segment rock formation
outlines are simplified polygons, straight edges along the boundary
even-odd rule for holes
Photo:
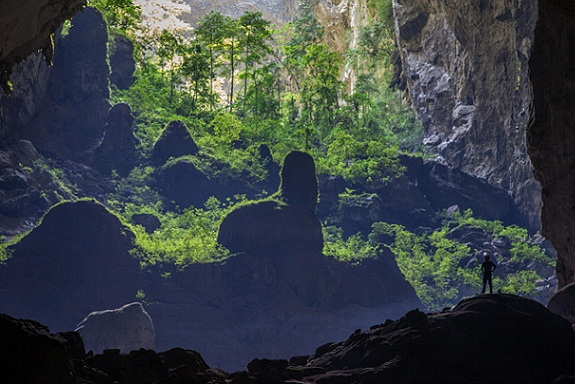
[[[471,2],[424,0],[394,0],[394,11],[401,64],[415,112],[423,124],[427,149],[438,156],[449,165],[487,181],[491,184],[510,192],[515,210],[515,221],[534,231],[539,229],[540,190],[531,173],[531,164],[527,154],[525,134],[530,113],[529,60],[537,11],[536,2],[525,0],[514,3],[491,0],[478,4]]]
[[[369,188],[362,195],[354,194],[342,199],[337,197],[347,189],[355,190],[356,186],[349,184],[343,180],[323,179],[321,183],[320,210],[320,217],[325,218],[329,216],[335,204],[340,204],[340,222],[345,235],[351,235],[361,231],[365,236],[369,234],[373,223],[379,221],[400,224],[413,231],[417,231],[421,227],[434,227],[438,226],[436,213],[455,206],[461,211],[471,209],[476,217],[489,220],[498,220],[508,224],[513,222],[512,202],[506,191],[452,167],[447,166],[432,160],[426,161],[420,158],[408,156],[401,156],[401,162],[406,168],[405,174],[386,185]],[[360,192],[364,187],[358,185]]]
[[[170,158],[175,158],[186,155],[193,155],[198,152],[198,148],[190,134],[187,127],[183,122],[175,120],[168,124],[154,145],[152,153],[152,160],[156,165],[161,166]]]
[[[134,52],[134,47],[132,42],[127,37],[119,35],[114,35],[113,39],[114,43],[112,52],[110,54],[109,60],[111,73],[109,77],[110,82],[122,90],[128,89],[133,83],[135,81],[134,74],[136,67],[135,61],[133,56]]]
[[[72,358],[84,358],[84,348],[78,335],[52,334],[47,327],[34,321],[17,319],[4,314],[0,314],[0,332],[2,339],[0,346],[0,377],[2,381],[15,382],[22,384],[52,384],[56,383],[73,384],[77,382],[75,376],[71,370]]]
[[[50,0],[43,2],[39,2],[32,0],[5,0],[2,5],[2,12],[0,12],[0,80],[3,89],[7,89],[7,84],[14,65],[23,60],[33,52],[41,50],[48,61],[52,60],[52,45],[51,36],[65,19],[70,18],[86,4],[86,0]],[[0,137],[5,133],[0,130]]]
[[[78,324],[75,331],[80,333],[87,351],[91,350],[94,354],[101,353],[107,349],[116,349],[124,353],[129,353],[130,351],[142,349],[154,349],[155,345],[155,333],[152,320],[140,302],[134,302],[112,310],[96,311],[91,313]]]
[[[37,319],[57,330],[71,330],[87,313],[104,308],[117,307],[134,300],[138,285],[139,263],[128,253],[132,247],[132,234],[118,219],[101,205],[92,201],[65,202],[52,208],[44,217],[40,225],[19,242],[12,250],[12,257],[0,270],[0,311],[16,316]]]
[[[104,138],[95,152],[95,160],[94,167],[102,172],[109,174],[113,169],[121,176],[126,177],[136,164],[137,157],[136,144],[136,139],[134,136],[134,119],[132,115],[130,106],[125,103],[120,103],[113,106],[109,112]]]
[[[556,292],[550,299],[546,307],[551,311],[569,320],[572,324],[575,323],[575,283],[570,283]]]
[[[557,251],[557,275],[559,288],[575,281],[575,202],[575,150],[575,107],[575,100],[573,96],[575,89],[575,63],[570,53],[575,47],[573,31],[575,24],[575,8],[570,1],[539,1],[539,18],[537,22],[531,58],[529,64],[533,93],[533,117],[527,133],[529,154],[535,167],[535,176],[542,186],[542,208],[541,212],[542,234],[552,242]]]
[[[86,8],[73,18],[71,27],[67,35],[58,39],[55,50],[54,65],[51,71],[47,92],[42,105],[35,117],[15,134],[30,139],[39,150],[49,152],[57,156],[78,161],[85,161],[89,153],[102,138],[110,109],[108,81],[109,70],[107,62],[107,44],[108,38],[106,26],[100,13],[95,8]]]
[[[330,281],[330,276],[322,254],[323,240],[321,224],[316,214],[318,188],[314,162],[309,154],[301,152],[292,152],[285,157],[281,173],[281,184],[280,191],[283,202],[273,201],[264,201],[240,207],[229,214],[222,222],[218,236],[218,241],[233,253],[251,253],[270,257],[276,266],[278,274],[287,281],[302,299],[309,304],[319,304],[321,299],[318,294],[325,291]]]
[[[369,331],[356,333],[344,342],[327,344],[317,349],[315,355],[309,358],[303,367],[286,368],[282,373],[288,377],[320,383],[350,382],[367,383],[416,383],[509,382],[534,383],[551,382],[562,374],[573,373],[573,357],[569,351],[574,351],[575,334],[566,320],[550,312],[536,302],[509,295],[483,295],[464,300],[452,309],[443,313],[428,315],[418,311],[409,312],[398,321],[391,321],[372,327]],[[274,375],[268,370],[260,370],[261,374]]]
[[[84,355],[76,333],[55,336],[39,323],[15,319],[0,314],[0,331],[8,337],[0,345],[0,378],[27,384],[88,382],[93,384],[124,383],[242,383],[247,384],[270,383],[284,384],[293,383],[321,384],[344,383],[478,383],[572,383],[575,372],[575,333],[566,320],[552,313],[536,302],[510,295],[482,295],[462,301],[456,306],[441,313],[428,314],[415,310],[408,312],[398,320],[387,320],[364,331],[357,329],[347,340],[327,343],[318,347],[313,354],[282,359],[256,358],[247,364],[247,370],[229,373],[208,366],[200,354],[191,350],[175,348],[159,353],[150,350],[142,349],[125,354],[117,350],[109,350],[97,355]]]

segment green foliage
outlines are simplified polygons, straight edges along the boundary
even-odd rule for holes
[[[97,8],[103,15],[108,26],[116,33],[126,34],[130,35],[138,29],[141,18],[141,10],[139,6],[134,5],[132,0],[89,0],[88,5]]]
[[[182,120],[192,129],[191,134],[201,150],[197,155],[185,157],[209,177],[243,177],[255,183],[267,176],[264,160],[260,159],[258,149],[263,143],[269,147],[275,159],[282,159],[290,150],[306,150],[315,158],[318,171],[329,175],[340,175],[350,181],[374,186],[388,182],[403,172],[397,156],[400,150],[412,147],[420,132],[412,112],[398,93],[388,89],[392,48],[389,20],[382,19],[383,11],[372,11],[390,4],[370,1],[371,12],[377,23],[365,30],[362,45],[355,54],[343,55],[330,48],[324,41],[324,30],[313,14],[314,1],[301,1],[299,17],[279,32],[258,13],[247,13],[236,20],[212,11],[202,18],[190,37],[167,31],[159,31],[149,38],[139,34],[135,39],[138,62],[134,84],[127,90],[112,89],[112,101],[130,103],[135,118],[137,138],[142,157],[146,158],[167,123],[175,119]],[[148,211],[158,217],[163,224],[156,234],[148,234],[141,228],[135,227],[139,254],[145,264],[167,260],[182,266],[188,263],[221,259],[227,255],[215,244],[215,229],[221,217],[209,217],[207,207],[193,207],[182,212],[167,212],[160,203],[161,197],[151,187],[155,168],[137,168],[127,178],[113,178],[118,190],[107,198],[107,205],[121,213],[126,222],[135,211]],[[130,0],[93,0],[112,24],[132,27],[140,13]],[[358,235],[344,240],[333,235],[326,248],[330,254],[343,256],[343,250],[351,251],[350,260],[373,256],[374,248]],[[341,81],[342,64],[354,55],[359,81],[354,92],[350,92]],[[229,208],[212,204],[209,208],[221,213]],[[262,191],[263,195],[274,191]]]
[[[121,215],[124,222],[130,226],[135,235],[135,248],[133,252],[140,260],[143,266],[165,263],[173,264],[181,268],[193,263],[203,263],[224,260],[230,253],[217,242],[217,232],[221,221],[228,211],[227,206],[214,198],[210,198],[203,208],[189,208],[180,213],[176,212],[164,211],[160,203],[141,205],[130,203],[126,204]],[[131,222],[132,215],[140,213],[152,214],[157,217],[161,224],[160,228],[152,233],[147,233],[144,228]]]
[[[359,263],[363,260],[377,257],[377,249],[369,242],[363,239],[359,233],[351,236],[344,240],[341,228],[330,226],[325,226],[323,229],[324,243],[323,253],[327,256],[331,256],[340,261],[343,261],[354,264]]]
[[[453,305],[466,296],[476,294],[481,291],[480,259],[471,269],[467,266],[473,255],[479,253],[480,249],[471,249],[468,245],[452,240],[447,237],[452,229],[472,224],[495,237],[508,236],[511,240],[512,247],[510,251],[511,256],[509,260],[499,259],[499,263],[505,262],[516,267],[515,272],[502,276],[494,276],[494,285],[504,293],[510,293],[531,296],[536,292],[535,282],[542,278],[535,271],[524,269],[533,261],[549,266],[554,262],[537,246],[528,244],[527,231],[516,226],[505,226],[500,222],[473,218],[471,210],[460,214],[456,214],[441,227],[428,234],[415,234],[398,225],[385,223],[373,223],[370,239],[375,239],[385,236],[394,240],[387,245],[395,255],[399,268],[414,288],[420,299],[430,310],[439,310],[444,307]]]

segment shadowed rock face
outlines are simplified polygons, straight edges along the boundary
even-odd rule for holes
[[[117,307],[134,300],[137,289],[137,278],[140,270],[138,262],[128,253],[132,247],[132,236],[115,216],[110,213],[100,204],[90,201],[82,201],[74,203],[63,203],[52,208],[44,217],[41,224],[17,244],[13,250],[13,256],[0,270],[0,311],[20,317],[34,318],[46,323],[57,330],[71,330],[88,313],[103,308]]]
[[[570,283],[559,290],[551,297],[546,307],[551,311],[569,320],[572,324],[575,323],[575,283]]]
[[[134,167],[137,159],[136,144],[136,139],[134,136],[134,119],[129,105],[125,103],[118,103],[111,108],[109,112],[105,135],[100,145],[95,152],[96,161],[94,167],[102,172],[109,174],[112,170],[116,170],[120,176],[127,176]]]
[[[513,3],[494,0],[475,2],[424,0],[393,0],[403,78],[407,83],[414,109],[424,128],[424,143],[430,152],[439,155],[446,164],[487,181],[492,185],[510,191],[514,220],[534,232],[539,229],[540,189],[531,172],[531,164],[527,155],[525,134],[530,110],[529,68],[528,63],[537,13],[535,2],[531,0],[521,0]]]
[[[108,37],[106,25],[101,14],[95,8],[86,8],[72,19],[72,25],[67,35],[58,39],[55,50],[54,65],[51,69],[47,92],[39,111],[29,124],[24,125],[15,135],[29,138],[39,150],[52,153],[57,156],[81,162],[87,160],[94,148],[103,137],[110,107],[109,100],[109,68],[107,62],[107,45]]]
[[[164,164],[169,158],[175,158],[186,155],[192,155],[198,153],[198,148],[184,123],[180,121],[176,120],[169,123],[164,130],[154,145],[152,153],[152,158],[155,164],[159,166]]]
[[[535,167],[535,176],[542,186],[542,208],[541,212],[542,234],[552,242],[557,251],[557,275],[559,288],[575,281],[575,116],[575,56],[575,37],[573,31],[575,27],[575,8],[571,1],[539,1],[539,17],[535,31],[535,37],[530,64],[530,79],[533,85],[533,117],[527,134],[529,154]]]

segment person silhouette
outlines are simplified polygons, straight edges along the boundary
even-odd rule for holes
[[[491,261],[488,252],[483,253],[485,260],[481,265],[481,269],[483,273],[483,285],[482,294],[486,293],[485,292],[487,283],[489,284],[490,294],[494,293],[493,292],[492,281],[492,272],[497,268],[495,264]]]

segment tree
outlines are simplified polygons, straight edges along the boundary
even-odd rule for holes
[[[107,25],[115,31],[125,34],[130,34],[136,31],[139,27],[141,19],[141,7],[134,5],[132,0],[90,0],[89,5],[98,9],[103,15],[106,21]]]
[[[184,77],[190,81],[192,92],[192,110],[196,110],[203,100],[209,105],[213,103],[211,90],[209,85],[207,84],[209,79],[211,80],[209,64],[209,56],[200,44],[194,43],[186,45],[182,67],[182,73]]]
[[[185,51],[185,45],[182,37],[167,30],[163,30],[158,34],[157,32],[155,35],[157,43],[157,55],[160,61],[159,64],[163,73],[167,73],[170,87],[170,101],[174,101],[175,90],[176,86],[181,80],[180,72],[183,62],[182,57]]]
[[[239,44],[238,48],[242,51],[242,55],[241,59],[243,63],[244,70],[242,76],[244,81],[243,88],[243,109],[245,114],[246,108],[246,101],[248,89],[248,82],[250,78],[254,83],[257,67],[273,51],[267,42],[271,35],[270,22],[263,19],[261,12],[247,12],[238,19]]]
[[[196,41],[203,46],[207,48],[207,55],[209,59],[209,73],[210,105],[210,109],[214,108],[216,101],[213,82],[216,77],[216,71],[218,62],[216,58],[220,55],[224,45],[226,26],[232,19],[225,17],[220,13],[212,11],[198,22],[195,32]]]

